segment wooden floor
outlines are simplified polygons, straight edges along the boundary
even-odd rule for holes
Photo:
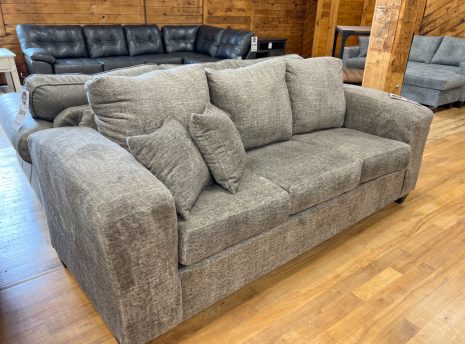
[[[422,343],[465,343],[465,108],[447,110],[436,113],[417,188],[402,206],[393,204],[341,234],[250,285],[159,338],[152,343]],[[43,213],[15,163],[14,152],[0,136],[0,343],[115,343],[114,339],[70,274],[62,267],[50,246]]]

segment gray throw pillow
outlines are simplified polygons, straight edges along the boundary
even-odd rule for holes
[[[262,146],[271,143],[290,139],[292,135],[292,115],[289,96],[285,80],[286,68],[284,59],[274,59],[238,69],[218,70],[206,69],[211,98],[211,102],[216,106],[227,112],[236,126],[241,136],[242,141],[246,149]]]
[[[432,59],[430,63],[437,64],[447,65],[454,66],[459,66],[461,62],[465,62],[465,39],[461,38],[453,37],[444,37]]]
[[[201,66],[195,66],[155,71],[136,77],[106,76],[92,80],[85,85],[90,104],[96,115],[96,122],[100,133],[126,148],[126,137],[151,133],[160,127],[165,119],[169,117],[175,117],[185,127],[192,113],[201,113],[209,101],[208,86],[204,70]]]
[[[293,122],[293,135],[324,129],[342,127],[344,120],[346,108],[345,96],[343,87],[342,64],[342,60],[330,57],[321,57],[302,60],[291,60],[287,61],[287,68],[286,79],[292,106]]]
[[[423,36],[415,35],[412,44],[409,56],[409,61],[425,63],[429,64],[437,50],[443,38],[442,36],[438,37],[430,36]]]
[[[173,118],[169,118],[164,121],[162,127],[152,133],[138,136],[128,137],[127,142],[130,152],[136,159],[148,169],[167,187],[172,194],[174,198],[177,211],[184,219],[188,218],[192,206],[205,186],[209,184],[211,180],[208,168],[201,154],[190,137],[185,127]]]
[[[198,148],[206,161],[211,172],[217,183],[232,193],[237,192],[244,169],[246,156],[245,150],[239,133],[234,124],[225,112],[211,104],[207,104],[205,111],[201,114],[192,114],[190,120],[189,131]]]
[[[366,57],[367,55],[369,43],[369,36],[359,36],[359,47],[360,45],[359,57]]]
[[[59,114],[55,118],[53,122],[53,127],[56,128],[70,126],[82,126],[89,127],[93,129],[98,130],[94,118],[94,113],[92,109],[89,105],[82,105],[68,108],[64,110]]]

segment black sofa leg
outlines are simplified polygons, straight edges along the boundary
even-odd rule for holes
[[[408,196],[408,194],[400,198],[395,201],[397,204],[403,204]]]

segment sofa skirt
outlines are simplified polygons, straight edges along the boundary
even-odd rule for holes
[[[405,171],[399,171],[362,184],[357,188],[328,201],[293,215],[283,224],[246,240],[192,265],[180,268],[182,291],[183,319],[189,318],[260,277],[300,255],[396,200],[400,197],[404,179]]]

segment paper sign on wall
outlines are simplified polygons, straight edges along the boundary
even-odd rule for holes
[[[28,111],[29,99],[29,91],[24,87],[22,87],[20,93],[20,106],[17,114],[12,124],[13,129],[18,130],[20,129],[24,122],[26,115]]]

